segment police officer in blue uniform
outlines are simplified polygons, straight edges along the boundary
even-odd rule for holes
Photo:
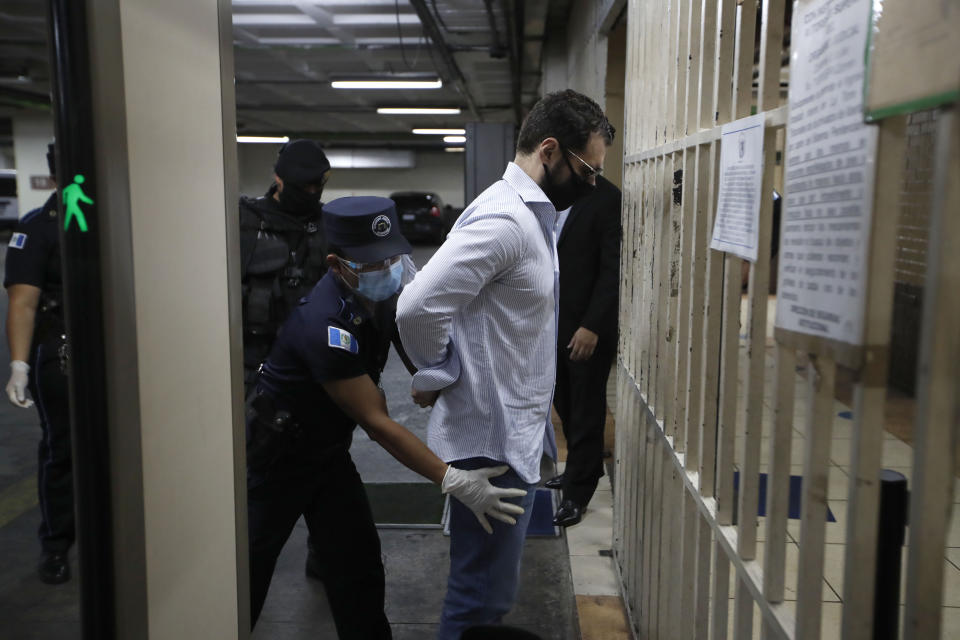
[[[488,531],[487,516],[511,523],[522,508],[505,499],[523,496],[523,490],[497,488],[488,481],[508,468],[467,471],[448,467],[415,436],[389,417],[383,393],[377,385],[392,342],[400,347],[395,321],[396,297],[408,269],[410,246],[400,233],[393,202],[383,197],[353,197],[337,199],[322,208],[328,248],[328,271],[284,323],[259,374],[247,419],[248,504],[251,599],[251,620],[254,625],[263,606],[276,561],[297,520],[303,515],[310,529],[316,572],[324,585],[339,637],[372,640],[392,637],[384,611],[384,574],[379,541],[364,488],[349,453],[353,429],[358,425],[400,462],[436,483],[470,507]]]
[[[62,583],[70,579],[68,552],[75,539],[69,407],[65,357],[66,351],[65,328],[62,310],[62,291],[57,210],[58,192],[54,192],[42,207],[30,212],[20,220],[10,240],[6,258],[4,286],[8,293],[7,337],[11,358],[11,373],[6,389],[9,400],[18,407],[27,408],[36,403],[42,431],[38,454],[38,489],[41,518],[39,533],[42,555],[38,568],[39,579],[48,584]],[[51,177],[54,173],[54,149],[51,143],[47,156]],[[27,398],[26,389],[33,399]]]

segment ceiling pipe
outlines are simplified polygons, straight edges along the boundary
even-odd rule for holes
[[[502,43],[495,15],[493,9],[493,0],[484,0],[491,32],[492,41],[489,50],[490,56],[496,59],[500,59],[506,56],[506,51]]]
[[[417,14],[424,30],[440,54],[457,89],[466,100],[471,112],[478,121],[483,121],[474,99],[470,92],[465,79],[446,43],[432,13],[426,5],[425,0],[409,0]]]

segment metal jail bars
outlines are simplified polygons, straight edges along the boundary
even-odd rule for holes
[[[884,439],[884,410],[892,313],[898,193],[906,149],[905,118],[891,117],[878,123],[877,164],[866,264],[864,347],[814,339],[771,327],[769,284],[777,275],[770,263],[773,188],[784,191],[777,157],[784,148],[788,114],[785,67],[791,53],[785,42],[786,0],[630,0],[627,13],[628,38],[625,123],[615,497],[614,556],[634,636],[645,639],[820,639],[828,562],[827,507],[838,366],[853,370],[854,385],[845,512],[834,514],[845,522],[842,593],[830,594],[841,608],[837,634],[846,640],[872,638],[880,472]],[[957,454],[960,340],[960,216],[958,130],[952,110],[944,108],[938,117],[936,199],[931,227],[919,376],[909,536],[920,543],[909,545],[903,638],[936,638],[940,635],[943,568]],[[742,260],[709,248],[718,195],[721,127],[754,111],[765,121],[758,261],[749,264],[749,286],[742,311]],[[791,467],[803,469],[799,527],[788,521]],[[757,519],[761,472],[767,474],[765,519]]]

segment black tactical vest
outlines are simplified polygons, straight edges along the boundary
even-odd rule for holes
[[[304,217],[284,213],[273,198],[271,189],[266,196],[255,198],[240,197],[241,254],[245,382],[247,386],[255,380],[256,372],[269,353],[279,327],[303,297],[307,295],[326,270],[327,246],[319,214]]]

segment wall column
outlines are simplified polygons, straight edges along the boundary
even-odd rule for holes
[[[111,465],[118,638],[247,638],[249,624],[247,583],[237,183],[230,1],[224,0],[100,0],[87,3],[98,201],[100,241]]]

